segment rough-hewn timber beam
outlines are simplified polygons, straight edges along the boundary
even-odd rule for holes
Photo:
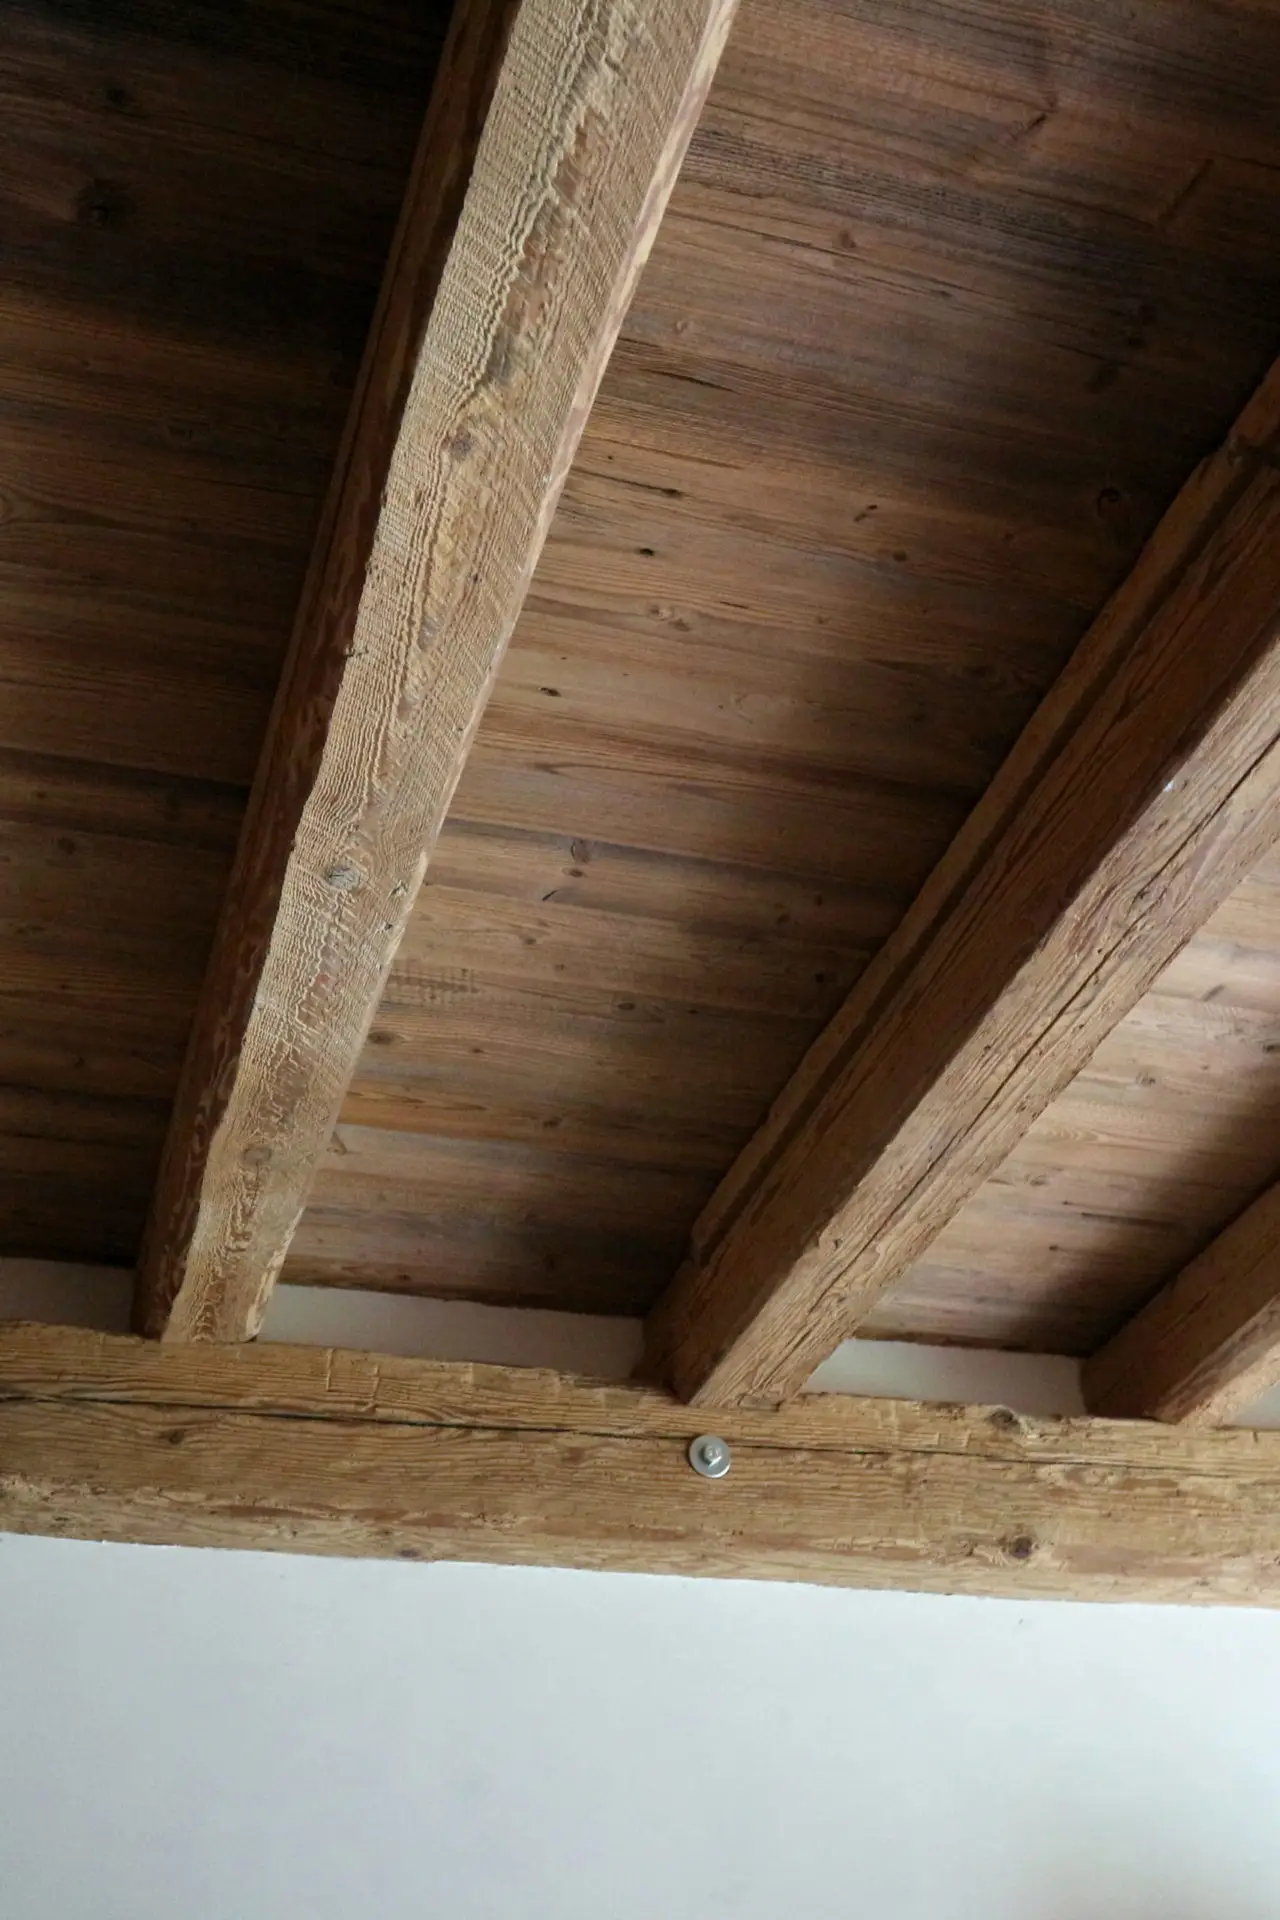
[[[256,1332],[500,662],[594,395],[719,57],[736,0],[461,0],[397,234],[350,429],[298,619],[184,1071],[141,1260],[136,1322],[142,1331],[179,1338],[239,1340]]]
[[[1280,1185],[1269,1189],[1086,1363],[1082,1380],[1088,1404],[1099,1413],[1142,1416],[1209,1427],[1234,1416],[1280,1381]]]
[[[908,1269],[1180,948],[1272,842],[1280,825],[1280,375],[1273,371],[1223,448],[1188,483],[1126,583],[1103,613],[899,930],[860,981],[716,1194],[696,1227],[691,1256],[651,1321],[649,1367],[685,1398],[710,1404],[776,1402],[791,1393]]]
[[[0,1530],[180,1544],[807,1580],[833,1584],[1077,1598],[1280,1603],[1280,1435],[1190,1431],[1143,1423],[1026,1419],[1005,1412],[816,1396],[778,1413],[733,1413],[721,1426],[734,1451],[729,1476],[710,1482],[690,1470],[685,1448],[700,1423],[688,1408],[646,1389],[600,1387],[537,1371],[398,1360],[298,1348],[159,1345],[58,1329],[0,1326]]]

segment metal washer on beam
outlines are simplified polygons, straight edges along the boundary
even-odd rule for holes
[[[720,1479],[728,1473],[732,1464],[732,1453],[729,1444],[719,1436],[705,1433],[691,1441],[688,1451],[688,1459],[695,1472],[708,1479]]]

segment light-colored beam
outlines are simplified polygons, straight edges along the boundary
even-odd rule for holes
[[[649,1368],[685,1398],[706,1404],[775,1403],[794,1391],[912,1265],[1200,925],[1275,840],[1280,821],[1280,376],[1273,371],[1220,451],[1189,482],[1125,584],[1101,616],[899,930],[863,976],[716,1194],[695,1229],[692,1254],[650,1322]]]
[[[395,242],[350,428],[295,629],[177,1099],[141,1260],[136,1322],[142,1331],[178,1339],[240,1340],[255,1333],[327,1140],[536,562],[573,454],[721,52],[736,0],[460,0]]]
[[[801,1580],[843,1585],[1046,1597],[1280,1603],[1280,1435],[1192,1432],[1142,1423],[1021,1418],[1006,1412],[815,1396],[777,1413],[737,1413],[718,1424],[734,1455],[727,1477],[710,1481],[692,1472],[685,1452],[700,1423],[690,1409],[644,1388],[601,1387],[543,1372],[392,1359],[306,1348],[161,1345],[67,1330],[0,1325],[0,1531],[332,1554],[497,1562]]]
[[[1280,1184],[1268,1190],[1084,1364],[1083,1387],[1088,1404],[1100,1413],[1213,1426],[1238,1414],[1280,1381]]]

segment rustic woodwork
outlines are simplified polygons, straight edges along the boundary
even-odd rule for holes
[[[698,1423],[692,1411],[644,1388],[603,1388],[532,1370],[393,1360],[317,1349],[180,1347],[12,1325],[0,1329],[0,1529],[93,1538],[429,1560],[448,1559],[802,1580],[845,1585],[1079,1599],[1280,1602],[1274,1535],[1280,1504],[1280,1436],[1190,1432],[1092,1420],[1034,1420],[1005,1412],[817,1396],[775,1414],[736,1413],[722,1424],[734,1461],[725,1480],[701,1480],[685,1457]]]
[[[575,0],[477,0],[460,8],[444,54],[367,354],[359,395],[296,626],[175,1105],[139,1271],[138,1324],[172,1338],[236,1339],[256,1333],[455,786],[621,320],[663,210],[732,18],[733,0],[668,0],[638,16],[638,0],[615,0],[601,13]]]
[[[1089,1356],[1223,1230],[1274,1177],[1280,1110],[1280,862],[1273,854],[1241,884],[1100,1046],[1084,1070],[1030,1127],[1015,1149],[864,1321],[859,1333],[890,1338],[960,1339],[966,1343]]]
[[[1270,1187],[1087,1362],[1082,1380],[1089,1404],[1100,1412],[1209,1426],[1242,1413],[1280,1378],[1280,1187]]]
[[[1107,0],[926,0],[912,9],[834,0],[746,0],[572,467],[529,593],[286,1261],[282,1278],[639,1315],[671,1280],[707,1200],[896,925],[1189,472],[1220,441],[1277,350],[1280,14],[1246,0],[1117,11]],[[443,39],[448,0],[272,0],[231,8],[125,0],[110,9],[17,0],[0,13],[0,1251],[133,1265],[251,780]],[[1217,1237],[1272,1180],[1280,1093],[1280,937],[1275,870],[1255,869],[862,1323],[860,1332],[1090,1354]]]
[[[863,977],[699,1222],[692,1258],[658,1309],[651,1328],[651,1361],[685,1396],[720,1403],[792,1393],[924,1250],[1280,832],[1280,488],[1272,461],[1280,425],[1280,369],[1259,390],[1223,449],[1189,482],[1131,576],[1097,623],[900,928]]]
[[[1147,8],[1123,21],[1101,0],[1012,8],[1003,0],[907,9],[824,0],[746,0],[620,339],[343,1111],[346,1121],[391,1133],[381,1173],[357,1194],[336,1154],[325,1156],[284,1275],[626,1313],[655,1299],[701,1209],[699,1180],[725,1172],[948,845],[1067,658],[1198,460],[1219,443],[1276,353],[1280,156],[1271,104],[1280,75],[1277,16],[1253,6]],[[1021,1311],[1011,1281],[999,1314],[977,1287],[938,1306],[944,1338],[1033,1340],[1062,1326],[1074,1348],[1094,1344],[1143,1288],[1127,1273],[1079,1314]],[[657,1165],[680,1172],[643,1235],[546,1226],[540,1188]],[[447,1192],[461,1142],[501,1167],[511,1146],[540,1148],[536,1206],[499,1177],[487,1213],[467,1223]],[[405,1181],[401,1136],[413,1132],[422,1178]],[[794,981],[791,1011],[762,985]],[[744,997],[747,962],[759,969],[760,999]],[[929,1338],[924,1299],[910,1330]]]

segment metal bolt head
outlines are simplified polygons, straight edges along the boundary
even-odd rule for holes
[[[727,1442],[717,1435],[707,1434],[696,1438],[691,1442],[688,1452],[689,1461],[694,1470],[703,1477],[714,1479],[722,1478],[729,1472],[732,1462],[731,1450]]]

